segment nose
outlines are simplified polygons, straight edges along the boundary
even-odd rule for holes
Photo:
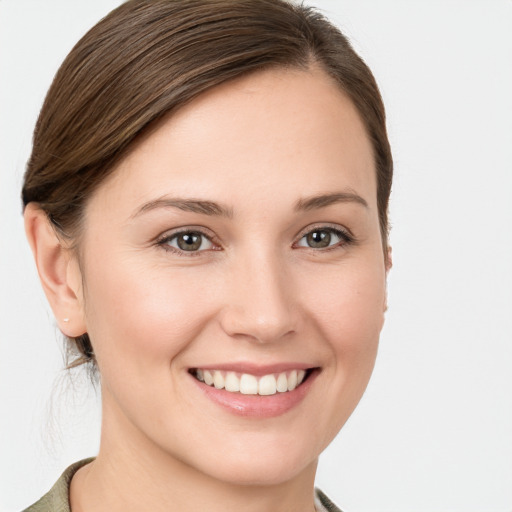
[[[270,343],[278,341],[296,332],[298,328],[300,316],[294,292],[292,273],[279,259],[270,255],[252,255],[239,264],[226,285],[226,299],[225,306],[221,314],[221,326],[226,333],[233,337],[243,338],[260,343]]]

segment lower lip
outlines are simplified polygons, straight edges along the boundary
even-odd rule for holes
[[[202,392],[212,401],[232,413],[241,416],[260,418],[269,418],[282,415],[296,406],[301,402],[309,391],[319,371],[315,368],[305,381],[292,391],[263,396],[259,395],[247,395],[231,392],[208,385],[198,380],[194,376],[190,376]]]

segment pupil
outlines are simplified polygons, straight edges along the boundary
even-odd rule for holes
[[[201,245],[201,235],[196,234],[192,233],[188,233],[178,236],[178,245],[182,250],[189,251],[198,250]]]
[[[310,233],[307,237],[308,246],[316,248],[321,248],[326,247],[330,245],[331,238],[331,234],[326,231],[317,231]]]

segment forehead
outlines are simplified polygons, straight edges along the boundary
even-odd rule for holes
[[[366,200],[371,204],[376,195],[375,171],[372,148],[357,110],[349,99],[328,75],[313,67],[309,70],[274,69],[256,73],[231,81],[204,93],[163,121],[137,143],[98,192],[114,190],[125,195],[126,204],[147,200],[166,193],[210,199],[212,194],[225,196],[216,199],[244,202],[246,195],[272,197],[285,201],[288,192],[294,203],[297,196],[323,193],[333,188],[351,188],[367,194]]]

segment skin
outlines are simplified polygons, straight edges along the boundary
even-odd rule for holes
[[[98,458],[75,475],[71,488],[72,511],[167,510],[170,502],[175,510],[312,511],[314,478],[318,456],[339,431],[359,401],[372,372],[385,311],[387,271],[379,228],[372,148],[355,107],[326,74],[313,66],[310,70],[270,70],[232,81],[198,97],[143,138],[92,196],[87,205],[80,247],[80,261],[57,237],[36,205],[29,205],[25,213],[27,233],[35,255],[42,282],[63,333],[74,336],[89,332],[101,374],[103,409],[101,445]],[[284,414],[270,418],[246,418],[223,409],[200,393],[187,370],[238,361],[260,364],[299,362],[321,369],[302,402]],[[169,207],[140,208],[165,196],[213,201],[224,206],[230,215],[210,215]],[[184,227],[207,234],[200,252],[178,254],[175,239],[160,244],[162,237]],[[306,233],[333,228],[352,234],[352,243],[332,235],[332,245],[324,250],[307,246]],[[351,199],[297,212],[297,201],[340,192],[358,195],[367,205]]]

